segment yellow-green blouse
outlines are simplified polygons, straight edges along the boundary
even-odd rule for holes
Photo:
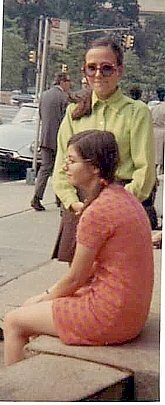
[[[92,95],[92,113],[89,117],[85,116],[78,120],[72,120],[71,113],[75,107],[75,104],[70,104],[67,109],[65,116],[61,124],[58,134],[58,145],[55,165],[52,180],[53,187],[55,194],[60,198],[66,209],[75,202],[79,201],[75,188],[68,183],[67,177],[63,169],[64,160],[67,152],[67,143],[72,135],[82,131],[90,129],[105,130],[110,131],[114,134],[119,147],[120,157],[120,164],[116,173],[117,178],[127,180],[131,179],[130,183],[124,187],[134,194],[141,201],[147,199],[152,189],[155,182],[155,164],[153,136],[152,121],[150,111],[144,102],[138,100],[134,100],[122,94],[121,90],[117,89],[115,93],[105,101],[100,101],[94,92]]]

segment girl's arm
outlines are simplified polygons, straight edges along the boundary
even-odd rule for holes
[[[49,300],[70,295],[71,295],[84,285],[93,274],[94,272],[94,268],[93,264],[96,256],[96,249],[92,248],[88,248],[78,243],[76,249],[73,261],[68,273],[59,281],[55,285],[49,289],[49,293],[45,297],[45,299]]]
[[[40,294],[32,297],[25,301],[24,306],[29,305],[43,301],[52,300],[56,298],[63,297],[71,295],[75,292],[87,282],[94,272],[94,268],[93,264],[96,256],[96,249],[92,248],[92,249],[86,247],[78,243],[76,249],[73,261],[71,266],[69,270],[65,276],[54,285],[47,290]]]

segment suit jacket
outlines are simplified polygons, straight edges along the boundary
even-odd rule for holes
[[[39,107],[39,112],[42,123],[41,132],[40,146],[43,147],[49,148],[55,151],[56,155],[57,145],[57,133],[61,122],[65,114],[65,112],[68,102],[68,98],[65,92],[58,86],[53,86],[52,88],[43,92],[40,102]]]

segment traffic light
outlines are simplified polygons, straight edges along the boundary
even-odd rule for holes
[[[36,51],[35,50],[31,50],[30,52],[29,50],[29,62],[34,63],[35,65],[36,61]]]
[[[68,72],[68,65],[66,64],[62,64],[62,71],[63,73]]]
[[[132,35],[127,35],[126,43],[126,47],[127,49],[132,48],[133,48],[134,42],[134,36]]]
[[[128,34],[123,34],[122,36],[121,45],[124,47],[126,47],[127,35]]]
[[[123,37],[122,38],[121,43],[124,48],[124,49],[128,49],[133,48],[134,42],[134,36],[129,34],[127,34],[129,35],[125,34],[121,36]]]

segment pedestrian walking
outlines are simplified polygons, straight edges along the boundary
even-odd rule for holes
[[[83,208],[83,200],[84,196],[76,188],[69,184],[68,179],[65,172],[62,168],[66,153],[68,140],[76,133],[89,129],[96,129],[112,131],[114,134],[119,147],[120,157],[120,164],[116,173],[116,181],[123,184],[125,188],[136,196],[142,203],[146,210],[155,214],[150,216],[151,223],[153,229],[157,224],[155,211],[153,205],[152,192],[155,182],[155,165],[153,133],[151,114],[147,105],[140,100],[135,100],[124,95],[119,87],[119,82],[123,73],[123,51],[119,45],[108,37],[93,42],[86,54],[83,70],[92,91],[87,97],[76,104],[73,103],[69,105],[64,119],[60,127],[58,135],[58,144],[56,160],[54,171],[52,178],[54,190],[62,202],[63,206],[63,213],[59,233],[52,256],[52,258],[58,258],[58,260],[71,262],[72,260],[75,248],[75,233],[78,220],[78,216]]]
[[[77,243],[74,258],[70,268],[60,281],[43,293],[27,300],[24,305],[7,314],[4,321],[5,365],[10,365],[23,359],[24,355],[23,349],[30,336],[45,334],[59,337],[66,344],[100,346],[125,343],[137,337],[142,330],[146,321],[150,307],[153,285],[153,274],[154,270],[150,223],[146,213],[138,199],[120,185],[115,184],[115,173],[119,160],[118,146],[112,133],[107,131],[87,130],[71,137],[68,146],[64,167],[69,183],[84,191],[86,195],[86,199],[77,229]]]
[[[57,149],[57,133],[61,122],[64,116],[68,101],[68,92],[70,88],[70,76],[66,73],[59,73],[55,78],[55,82],[52,88],[43,92],[40,102],[39,107],[39,111],[41,122],[41,138],[40,142],[41,156],[41,165],[38,172],[34,195],[30,205],[36,210],[41,211],[45,210],[45,207],[41,203],[47,183],[48,179],[52,172],[55,160],[56,153]],[[58,204],[58,198],[57,201]]]
[[[163,174],[164,172],[164,159],[165,139],[165,89],[160,87],[157,90],[158,100],[159,98],[159,103],[153,107],[151,109],[152,118],[153,122],[154,133],[155,145],[155,159],[157,170],[157,174]]]

